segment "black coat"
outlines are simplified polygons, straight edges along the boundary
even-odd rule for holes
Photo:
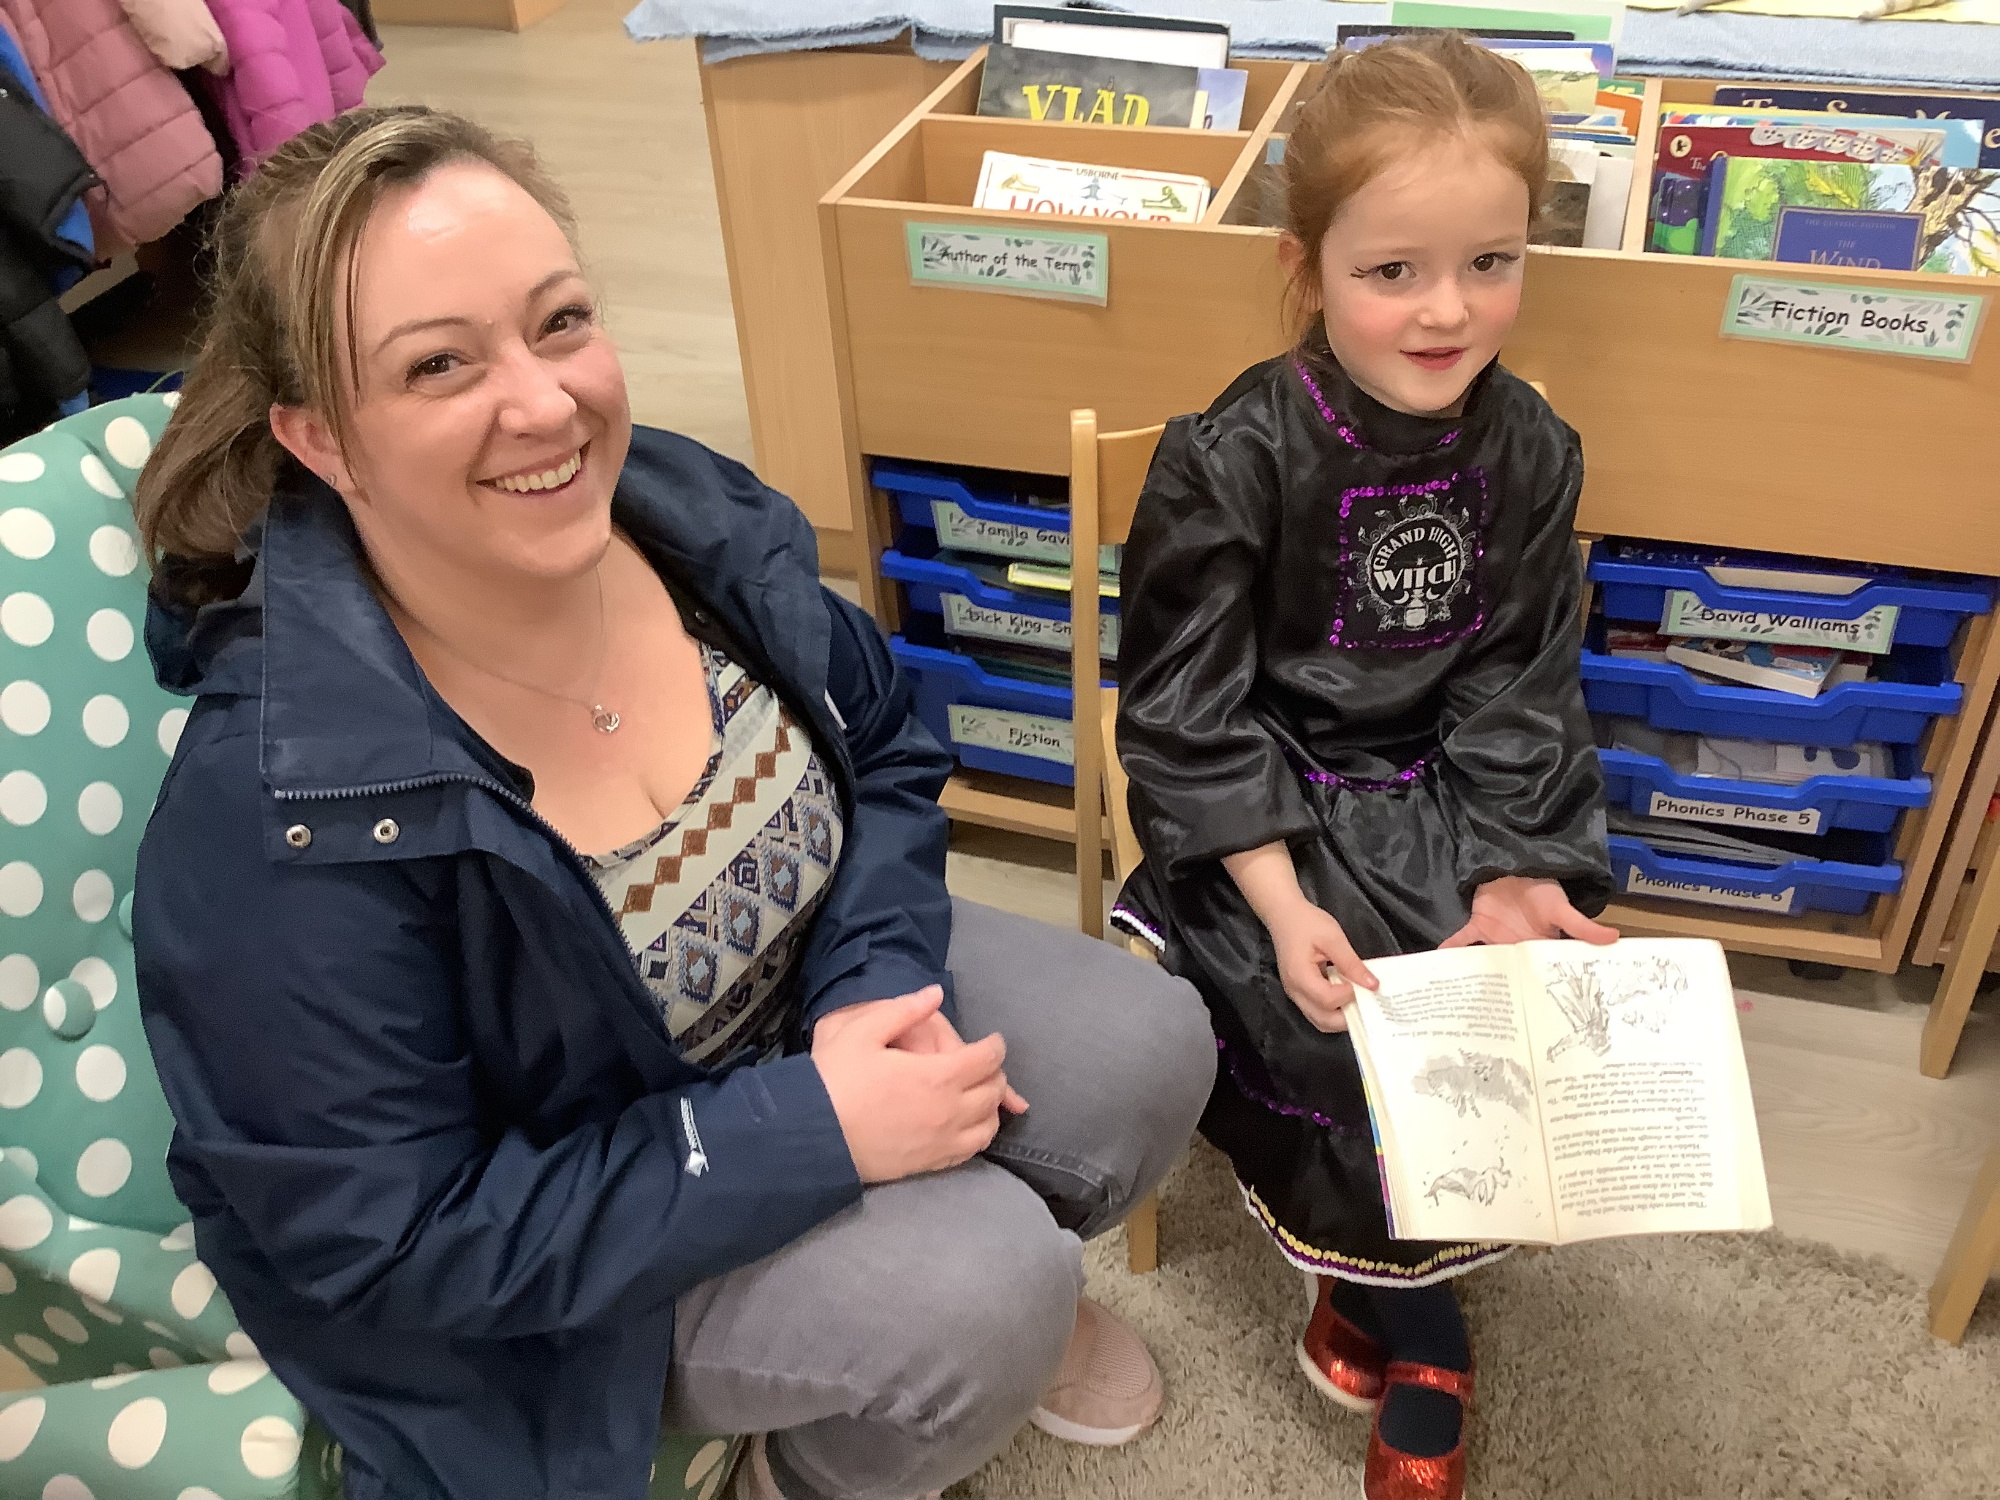
[[[91,363],[52,290],[51,272],[62,264],[89,266],[88,257],[56,232],[78,198],[99,181],[67,135],[41,111],[11,74],[0,68],[0,441],[8,441],[40,426],[60,404],[87,391]]]
[[[1249,369],[1203,414],[1169,422],[1141,497],[1123,564],[1118,747],[1145,862],[1120,897],[1124,920],[1163,941],[1166,966],[1192,979],[1209,1003],[1226,1061],[1204,1131],[1226,1151],[1280,1244],[1312,1269],[1390,1280],[1432,1275],[1452,1264],[1452,1248],[1388,1241],[1360,1078],[1346,1037],[1317,1032],[1284,993],[1268,935],[1220,863],[1224,855],[1286,841],[1307,897],[1336,917],[1363,958],[1431,948],[1465,922],[1473,890],[1500,875],[1552,877],[1589,913],[1609,900],[1602,781],[1579,681],[1581,568],[1572,530],[1583,470],[1580,442],[1531,388],[1494,364],[1474,379],[1462,419],[1415,418],[1380,405],[1350,382],[1321,345],[1311,364],[1286,356]]]

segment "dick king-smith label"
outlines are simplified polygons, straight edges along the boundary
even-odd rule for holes
[[[1627,893],[1722,907],[1765,911],[1785,915],[1792,914],[1796,899],[1796,887],[1790,887],[1774,892],[1743,891],[1724,888],[1704,883],[1652,878],[1635,866],[1628,871],[1625,889]]]
[[[954,743],[1010,753],[1067,765],[1074,765],[1073,731],[1070,721],[1012,711],[953,704],[949,709],[949,730]]]
[[[1811,615],[1723,609],[1708,605],[1694,591],[1674,589],[1667,593],[1660,629],[1663,634],[1765,642],[1772,644],[1826,647],[1875,654],[1887,653],[1891,648],[1900,611],[1897,605],[1879,605],[1852,619],[1819,618]]]
[[[1822,814],[1819,808],[1776,808],[1676,797],[1658,790],[1651,793],[1647,811],[1652,817],[1695,823],[1777,830],[1811,834],[1820,831]]]
[[[961,594],[947,593],[942,596],[946,631],[957,636],[1031,646],[1066,652],[1070,649],[1072,632],[1070,622],[980,605]],[[1100,656],[1114,660],[1118,652],[1118,616],[1109,614],[1099,614]]]

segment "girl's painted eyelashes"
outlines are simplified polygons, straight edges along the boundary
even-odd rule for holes
[[[1396,281],[1404,279],[1413,269],[1407,261],[1393,261],[1369,267],[1358,267],[1352,274],[1358,278],[1380,277],[1384,281]]]
[[[1483,254],[1475,258],[1472,263],[1474,269],[1484,272],[1515,263],[1520,258],[1516,253],[1496,251]]]

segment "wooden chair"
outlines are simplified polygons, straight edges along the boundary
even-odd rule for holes
[[[1990,1276],[2000,1267],[2000,1146],[1995,1146],[1989,1153],[1973,1187],[1929,1297],[1930,1329],[1937,1337],[1951,1343],[1961,1343],[1969,1321]]]
[[[1114,873],[1120,882],[1136,867],[1141,856],[1126,805],[1126,779],[1115,754],[1116,689],[1104,689],[1099,656],[1101,619],[1098,572],[1094,564],[1101,546],[1124,543],[1163,426],[1100,435],[1094,410],[1078,410],[1071,413],[1071,600],[1076,849],[1080,930],[1104,938],[1104,885],[1102,867],[1105,815],[1109,813]],[[1157,1195],[1150,1195],[1127,1217],[1128,1263],[1132,1272],[1145,1273],[1157,1269]],[[1147,945],[1133,939],[1126,945],[1142,958],[1154,957]]]

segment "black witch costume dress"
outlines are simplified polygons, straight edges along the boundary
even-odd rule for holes
[[[1284,992],[1271,939],[1220,860],[1280,840],[1289,846],[1304,895],[1337,919],[1363,959],[1432,948],[1465,924],[1474,890],[1499,876],[1555,878],[1582,912],[1600,912],[1610,895],[1602,780],[1578,678],[1581,568],[1572,530],[1582,475],[1581,443],[1532,388],[1492,363],[1474,379],[1459,419],[1422,418],[1391,410],[1355,387],[1318,336],[1317,342],[1244,372],[1206,412],[1167,423],[1123,557],[1118,745],[1144,861],[1119,894],[1114,922],[1157,946],[1165,966],[1195,983],[1209,1005],[1223,1064],[1200,1129],[1231,1159],[1248,1206],[1297,1267],[1391,1288],[1425,1284],[1469,1270],[1508,1247],[1392,1239],[1366,1099],[1349,1038],[1316,1030]]]

